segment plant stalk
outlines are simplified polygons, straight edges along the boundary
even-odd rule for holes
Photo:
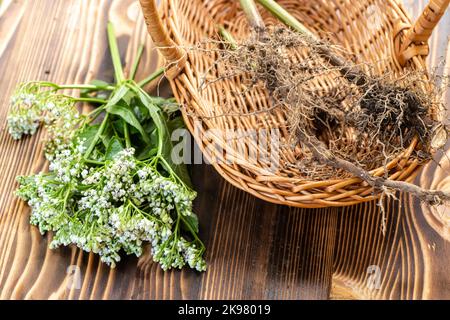
[[[84,98],[82,97],[76,98],[70,97],[77,102],[88,102],[102,104],[106,104],[107,102],[108,101],[104,99],[94,98]]]
[[[104,165],[105,163],[106,162],[100,161],[98,161],[90,159],[84,159],[85,162],[90,164],[99,165]]]
[[[261,31],[265,29],[265,24],[258,10],[254,1],[252,0],[240,0],[240,3],[241,7],[244,12],[251,27],[255,29],[256,30]]]
[[[265,8],[280,21],[291,28],[300,33],[311,37],[314,39],[318,40],[317,36],[312,33],[308,28],[301,23],[274,0],[255,0],[259,3]],[[253,1],[254,0],[248,0]]]
[[[95,90],[99,91],[102,90],[111,91],[115,89],[115,87],[110,85],[106,86],[102,86],[90,85],[87,84],[85,85],[69,84],[71,85],[59,85],[58,84],[57,89],[61,90],[66,89],[78,89]]]
[[[222,38],[229,46],[232,51],[236,50],[238,46],[236,41],[232,35],[222,26],[219,26],[218,29],[219,29],[219,33]]]
[[[124,134],[125,138],[126,148],[131,148],[131,142],[129,132],[129,127],[127,123],[125,121],[124,123]]]
[[[109,114],[107,111],[103,120],[91,143],[86,151],[86,152],[84,155],[84,159],[88,159],[91,153],[95,147],[101,134],[102,134],[105,127],[108,121],[109,115]]]
[[[136,56],[131,69],[129,77],[130,79],[134,79],[135,76],[140,62],[141,60],[144,48],[145,47],[144,44],[141,44],[138,49]]]
[[[120,83],[125,80],[125,79],[121,62],[120,57],[120,55],[115,34],[114,25],[110,22],[108,22],[107,29],[107,33],[110,51],[114,68],[116,81],[118,83]]]
[[[165,70],[164,68],[160,68],[158,69],[146,78],[142,80],[137,83],[140,88],[141,86],[141,88],[145,86],[149,83],[157,78],[163,74]]]
[[[94,90],[98,91],[102,90],[111,91],[115,89],[115,87],[110,85],[106,86],[101,86],[86,84],[72,84],[60,85],[50,82],[39,82],[40,85],[46,87],[51,87],[57,90],[72,89],[77,89],[84,90],[82,89],[89,90]]]

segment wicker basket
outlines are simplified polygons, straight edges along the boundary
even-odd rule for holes
[[[238,40],[247,37],[250,29],[237,0],[162,0],[158,11],[156,0],[140,0],[150,35],[171,67],[166,74],[170,81],[174,95],[183,108],[183,114],[185,122],[205,156],[225,179],[234,185],[260,198],[274,203],[309,208],[351,205],[375,199],[377,195],[369,185],[357,178],[351,178],[321,181],[304,181],[295,168],[283,165],[277,171],[269,170],[268,165],[248,158],[250,146],[238,141],[232,143],[219,134],[210,133],[204,134],[209,129],[243,129],[280,128],[281,135],[288,135],[283,126],[285,119],[283,112],[259,113],[254,111],[266,110],[269,103],[263,94],[250,96],[244,101],[227,96],[231,89],[241,85],[238,81],[228,80],[217,85],[208,86],[207,90],[199,90],[202,80],[212,63],[210,55],[183,49],[217,35],[217,25],[224,25]],[[397,73],[404,68],[425,68],[425,58],[429,51],[427,43],[433,29],[449,4],[449,0],[432,0],[413,26],[402,5],[394,0],[363,0],[359,1],[345,0],[278,0],[279,4],[312,30],[319,33],[324,31],[335,35],[334,41],[352,51],[362,61],[387,61],[378,68],[380,73],[387,70]],[[418,142],[413,141],[409,148],[386,166],[390,179],[411,181],[421,165],[417,160],[409,159]],[[285,164],[296,159],[296,153],[301,150],[283,149],[279,160]],[[259,10],[268,25],[279,23],[263,9]],[[211,147],[212,142],[216,146],[223,146],[227,153],[227,161]],[[385,166],[370,171],[374,176],[385,175]],[[334,84],[330,78],[328,82],[317,83],[318,88]],[[232,112],[252,112],[251,116],[238,116]],[[227,110],[220,110],[223,99],[227,99]],[[216,116],[221,113],[227,116]]]

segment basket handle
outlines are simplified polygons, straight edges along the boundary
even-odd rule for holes
[[[429,52],[428,44],[427,43],[434,29],[449,6],[450,0],[431,0],[413,26],[403,23],[399,23],[396,27],[394,39],[400,44],[396,46],[397,50],[397,57],[401,66],[405,65],[407,61],[418,55],[427,56]],[[403,38],[398,36],[403,33]],[[404,34],[403,31],[407,31]]]
[[[139,0],[141,5],[148,32],[159,51],[167,61],[169,66],[165,73],[167,78],[172,79],[177,76],[180,71],[184,68],[186,61],[186,53],[176,45],[169,35],[163,24],[162,20],[159,14],[156,0]]]

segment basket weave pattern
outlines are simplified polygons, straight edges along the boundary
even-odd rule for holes
[[[238,98],[231,93],[236,90],[242,91],[241,79],[229,79],[201,87],[205,78],[215,79],[218,74],[208,74],[215,58],[210,54],[183,49],[197,44],[208,38],[217,38],[217,25],[223,25],[238,40],[248,37],[250,29],[238,1],[220,0],[163,0],[158,10],[154,0],[140,0],[150,34],[171,67],[167,74],[177,101],[183,106],[183,115],[185,122],[205,156],[225,179],[234,185],[260,198],[274,203],[310,208],[351,205],[378,198],[371,186],[356,177],[319,181],[304,180],[298,170],[289,164],[295,163],[301,155],[301,148],[282,148],[279,156],[280,168],[275,172],[271,171],[267,162],[258,162],[248,154],[259,147],[243,139],[229,141],[219,134],[207,132],[211,129],[230,130],[242,130],[279,129],[283,140],[287,141],[289,133],[285,126],[286,116],[281,109],[258,113],[258,110],[268,110],[270,106],[266,91],[250,91],[245,98]],[[437,0],[430,3],[416,24],[412,25],[402,5],[393,0],[366,0],[362,1],[342,0],[279,0],[278,3],[309,28],[318,34],[333,34],[332,41],[344,47],[355,55],[359,62],[377,62],[378,73],[389,71],[397,74],[404,69],[426,69],[424,58],[428,53],[427,41],[431,32],[448,5],[449,0]],[[409,157],[418,144],[415,139],[406,150],[384,167],[376,168],[370,172],[375,176],[384,175],[387,167],[389,177],[394,180],[411,181],[422,164]],[[314,87],[325,94],[337,85],[332,78],[315,80]],[[267,25],[278,24],[262,7],[260,11]],[[224,161],[223,154],[217,153],[211,144],[224,147],[228,161]],[[237,114],[249,114],[244,117]]]

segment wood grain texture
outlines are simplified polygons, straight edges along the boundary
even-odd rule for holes
[[[294,299],[360,298],[450,298],[449,269],[450,248],[449,221],[443,214],[448,208],[427,209],[406,196],[397,201],[390,201],[387,207],[387,232],[384,237],[380,229],[381,213],[374,203],[342,209],[296,209],[265,203],[229,185],[209,165],[191,165],[193,182],[199,194],[194,206],[200,220],[201,236],[206,242],[208,269],[204,274],[188,270],[164,272],[145,253],[141,258],[125,257],[115,270],[101,264],[95,255],[84,253],[75,248],[47,249],[49,235],[41,236],[37,230],[29,225],[29,208],[12,194],[16,187],[15,176],[37,172],[47,167],[41,151],[44,132],[18,142],[8,136],[6,124],[9,97],[19,82],[38,79],[64,83],[83,83],[95,78],[112,80],[113,72],[106,41],[106,24],[109,19],[116,24],[122,58],[130,64],[140,43],[144,41],[151,46],[137,2],[132,0],[4,0],[0,11],[0,104],[0,298],[7,299]],[[448,185],[449,162],[443,158],[441,167],[429,165],[417,180],[423,185],[435,187]],[[147,50],[137,77],[143,77],[161,63],[155,50]],[[371,266],[379,266],[381,273],[380,288],[371,290],[366,284],[374,278],[366,269]],[[432,43],[433,52],[443,52],[441,38],[448,36],[448,29],[440,29]],[[425,2],[415,1],[416,16]]]

